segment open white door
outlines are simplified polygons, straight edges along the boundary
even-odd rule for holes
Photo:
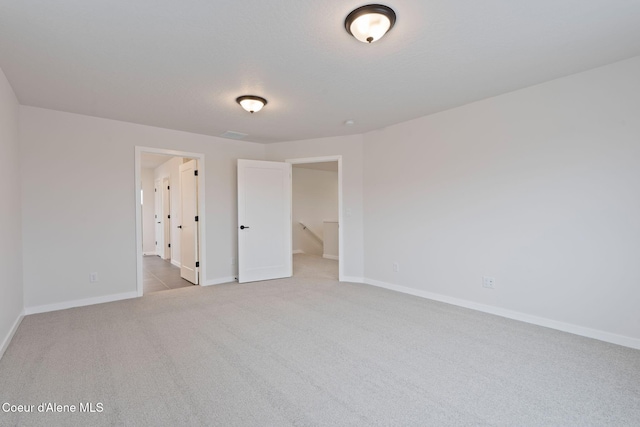
[[[191,160],[179,166],[180,176],[181,206],[182,218],[180,237],[181,253],[180,261],[181,263],[181,277],[195,284],[198,284],[198,268],[199,264],[198,259],[198,215],[197,192],[197,160]]]
[[[170,226],[171,228],[170,209],[170,183],[169,178],[164,178],[162,184],[163,204],[163,210],[162,210],[164,226],[163,229],[163,247],[164,249],[162,257],[165,259],[171,259],[171,233]]]
[[[238,159],[238,279],[239,283],[273,279],[292,276],[291,204],[291,164],[287,163]]]
[[[163,246],[164,226],[162,204],[162,180],[159,179],[154,181],[154,185],[155,221],[155,251],[156,255],[162,257],[164,253]]]

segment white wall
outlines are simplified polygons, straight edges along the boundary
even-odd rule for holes
[[[39,260],[24,269],[25,306],[31,307],[109,295],[135,292],[135,240],[134,149],[136,145],[204,153],[206,157],[207,282],[236,275],[230,260],[236,256],[236,158],[275,159],[343,155],[344,273],[347,279],[363,278],[373,284],[402,286],[403,290],[554,322],[604,334],[602,338],[640,347],[640,220],[640,57],[632,59],[362,135],[260,145],[22,106],[19,120],[22,191],[22,252],[26,260]],[[0,80],[1,160],[3,179],[0,195],[17,203],[2,208],[2,223],[15,224],[20,222],[15,122],[17,102],[4,78]],[[3,275],[0,332],[7,330],[5,316],[13,323],[20,311],[20,280],[19,234],[4,226],[0,271]],[[483,274],[496,277],[496,290],[485,290],[480,286]],[[100,282],[89,285],[88,272],[99,271]],[[394,260],[401,266],[398,274],[391,271]]]
[[[185,160],[181,157],[174,157],[156,168],[154,171],[154,179],[158,179],[169,178],[170,182],[170,210],[171,252],[171,262],[178,266],[181,264],[180,251],[180,233],[177,226],[181,224],[181,207],[180,176],[179,167]]]
[[[293,165],[292,197],[293,225],[293,249],[309,254],[323,256],[323,244],[307,230],[303,230],[299,222],[303,222],[307,227],[324,240],[324,231],[323,220],[338,220],[338,172],[307,169]]]
[[[22,196],[24,259],[37,260],[25,268],[25,304],[29,312],[57,303],[116,295],[130,295],[136,292],[136,263],[134,153],[136,145],[200,153],[204,153],[206,164],[206,209],[207,271],[204,283],[234,277],[236,267],[230,264],[237,250],[236,158],[263,159],[265,154],[264,145],[200,135],[25,106],[20,106],[20,120],[23,192]],[[89,272],[99,272],[99,283],[89,283]]]
[[[343,201],[343,225],[344,244],[343,265],[345,280],[362,280],[363,274],[363,181],[362,135],[351,135],[353,136],[334,137],[300,141],[293,141],[266,145],[267,156],[269,160],[280,161],[287,159],[342,155]]]
[[[601,331],[604,338],[639,346],[640,338],[640,57],[635,58],[394,126],[364,135],[364,171],[365,277],[382,285],[389,284],[534,316],[587,329],[593,335]],[[495,276],[496,290],[482,289],[481,276]],[[392,271],[394,260],[400,264],[399,274]]]
[[[22,261],[21,214],[19,140],[18,124],[19,120],[19,106],[18,101],[2,70],[0,68],[0,198],[2,205],[0,213],[0,356],[3,354],[16,327],[23,311],[23,282]]]
[[[143,254],[155,254],[155,204],[154,181],[154,169],[148,168],[143,168],[141,171],[143,198],[142,212],[143,228]]]

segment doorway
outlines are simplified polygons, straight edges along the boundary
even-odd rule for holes
[[[205,180],[197,178],[205,176],[204,154],[146,147],[135,147],[136,217],[137,292],[139,297],[145,293],[144,278],[150,274],[145,269],[144,257],[150,253],[145,244],[158,242],[152,253],[160,260],[165,259],[167,265],[162,268],[180,268],[179,276],[194,284],[201,284],[206,276],[206,243],[202,237],[205,233]],[[150,197],[145,197],[144,188],[150,186],[142,184],[146,176],[147,182],[150,176],[154,180],[156,189]],[[150,205],[159,213],[152,214],[153,226],[144,231],[143,221],[148,220],[147,210]],[[159,235],[160,239],[151,239],[148,235],[151,229]],[[156,174],[148,171],[155,166]],[[165,171],[170,169],[171,173]]]
[[[331,221],[337,229],[337,241],[338,253],[319,259],[338,261],[338,280],[343,281],[344,252],[343,247],[343,230],[341,226],[343,218],[342,163],[342,155],[309,158],[289,159],[283,162],[246,160],[238,159],[238,279],[240,283],[281,278],[292,276],[292,261],[293,257],[292,238],[293,226],[302,227],[298,221],[294,224],[291,207],[292,175],[293,164],[337,163],[337,176],[338,180],[337,191],[337,221]],[[247,248],[251,249],[250,254],[245,253]]]
[[[338,280],[339,260],[339,231],[338,160],[325,162],[297,163],[292,165],[292,229],[293,251],[293,277],[319,277]]]
[[[342,156],[337,156],[312,157],[284,160],[292,165],[293,173],[293,212],[291,226],[294,239],[294,250],[300,259],[301,252],[311,250],[311,254],[320,256],[321,260],[310,258],[305,260],[305,264],[311,264],[309,268],[326,270],[330,267],[326,261],[331,260],[338,262],[338,280],[343,281],[344,253],[343,249],[342,180]],[[315,190],[316,196],[305,192],[309,190]],[[296,255],[294,255],[294,276],[296,271],[301,271],[295,269]],[[306,186],[305,183],[312,183],[316,181],[315,185]],[[314,206],[318,202],[320,207],[316,207],[314,214]],[[337,186],[337,192],[333,189],[333,185]],[[337,185],[332,182],[337,180]]]

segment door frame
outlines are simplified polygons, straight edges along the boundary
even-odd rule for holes
[[[344,228],[343,215],[343,187],[342,164],[342,155],[334,155],[332,156],[326,156],[302,158],[286,159],[285,162],[293,164],[320,163],[338,161],[338,227],[339,233],[338,237],[339,253],[338,260],[339,264],[338,281],[344,281],[344,265],[343,232]],[[293,207],[293,191],[291,203]],[[293,223],[292,221],[292,236],[293,234]]]
[[[136,238],[136,286],[138,296],[143,296],[143,263],[142,240],[142,211],[141,200],[142,180],[141,161],[142,153],[160,154],[178,157],[183,157],[197,159],[198,163],[198,207],[199,225],[198,229],[199,249],[199,274],[202,280],[199,280],[199,286],[206,282],[206,240],[202,237],[206,235],[205,194],[205,157],[204,153],[199,153],[149,147],[141,146],[135,146],[135,169],[134,173],[135,179]]]
[[[155,207],[154,212],[155,216],[154,220],[155,238],[155,251],[156,255],[164,259],[163,253],[164,251],[164,239],[165,227],[163,203],[163,182],[162,178],[154,179],[154,203]]]

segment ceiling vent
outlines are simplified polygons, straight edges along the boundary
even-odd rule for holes
[[[220,135],[220,136],[224,138],[239,140],[244,138],[249,135],[248,134],[232,131],[227,131]]]

